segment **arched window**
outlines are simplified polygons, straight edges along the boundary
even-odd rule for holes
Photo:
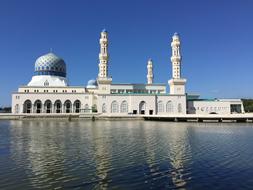
[[[80,113],[81,104],[80,100],[76,100],[74,103],[74,112],[76,113]]]
[[[158,104],[158,111],[159,113],[164,112],[164,106],[162,101],[159,101]]]
[[[111,105],[111,113],[118,113],[119,111],[119,107],[117,101],[113,101]]]
[[[166,112],[171,113],[175,112],[173,110],[173,105],[172,101],[168,101],[166,105]]]
[[[66,100],[64,104],[64,109],[66,113],[71,113],[72,111],[72,105],[70,100]]]
[[[23,105],[23,113],[32,113],[32,104],[30,100],[26,100]]]
[[[106,113],[106,105],[107,104],[103,103],[102,108],[102,113]]]
[[[47,79],[44,83],[44,86],[49,86],[49,83]]]
[[[62,111],[62,104],[60,100],[56,100],[58,101],[55,101],[54,105],[54,109],[56,113],[61,113]]]
[[[50,100],[46,100],[44,104],[44,107],[45,113],[51,113],[52,111],[52,104]]]
[[[121,104],[120,108],[120,112],[123,113],[127,113],[128,111],[128,105],[127,101],[123,101]]]
[[[34,104],[34,113],[41,113],[42,111],[42,102],[40,100],[36,100]]]
[[[182,104],[180,102],[178,105],[178,113],[182,113]]]

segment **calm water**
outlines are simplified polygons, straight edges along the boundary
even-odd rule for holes
[[[70,122],[62,121],[0,121],[0,189],[195,189],[253,189],[253,124],[214,124],[151,122],[139,121],[74,121]]]

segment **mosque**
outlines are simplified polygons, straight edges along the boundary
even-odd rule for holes
[[[31,80],[27,85],[19,87],[17,92],[12,93],[12,113],[17,114],[59,114],[63,113],[68,114],[86,114],[94,112],[99,114],[111,116],[124,115],[158,115],[181,114],[221,114],[244,113],[242,101],[239,99],[200,99],[198,95],[191,95],[186,92],[185,86],[187,80],[181,76],[181,63],[180,40],[179,36],[176,32],[172,37],[171,47],[172,49],[171,61],[172,65],[172,77],[168,82],[170,89],[168,94],[165,83],[154,83],[153,63],[150,58],[147,63],[147,84],[138,84],[122,83],[124,84],[113,83],[112,77],[108,75],[108,63],[109,59],[108,48],[108,31],[102,30],[100,40],[99,66],[99,72],[96,80],[92,80],[88,81],[87,86],[70,86],[68,85],[66,64],[63,59],[53,53],[49,53],[38,58],[35,62],[35,68],[34,75]]]

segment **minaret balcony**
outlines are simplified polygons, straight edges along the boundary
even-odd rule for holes
[[[171,62],[180,62],[181,60],[181,56],[172,56],[171,58]]]
[[[180,46],[180,41],[176,40],[171,42],[171,47],[178,46]]]
[[[107,44],[108,43],[108,39],[107,38],[103,38],[101,39],[100,40],[100,44]]]
[[[110,57],[106,54],[99,54],[99,59],[102,60],[106,60],[106,62],[109,58]]]

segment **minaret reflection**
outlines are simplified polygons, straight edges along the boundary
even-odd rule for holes
[[[111,151],[111,144],[110,139],[111,141],[111,135],[107,133],[111,133],[110,121],[106,122],[105,121],[103,127],[101,126],[93,125],[91,132],[91,138],[94,154],[94,158],[93,158],[96,165],[95,172],[96,175],[99,179],[97,186],[95,189],[100,189],[105,190],[103,189],[108,189],[108,174],[109,170],[111,167],[111,156],[112,158]],[[110,127],[109,130],[105,128]]]
[[[189,179],[189,173],[187,169],[189,166],[191,158],[191,150],[188,137],[188,131],[187,127],[182,125],[179,123],[164,123],[164,127],[160,124],[162,128],[157,128],[156,123],[154,122],[145,122],[143,129],[144,143],[146,151],[146,161],[148,165],[150,171],[150,175],[154,177],[161,175],[166,175],[170,178],[173,185],[178,188],[183,189],[186,185]],[[162,163],[166,162],[167,159],[170,162],[166,165],[168,166],[168,171],[161,171],[160,166]]]
[[[170,127],[170,133],[168,146],[169,150],[169,157],[172,168],[171,176],[173,184],[177,187],[181,187],[181,189],[186,189],[184,188],[187,182],[190,178],[188,173],[187,173],[186,169],[189,165],[191,160],[191,150],[190,143],[188,137],[188,128],[180,123],[173,123],[174,127]]]
[[[150,170],[150,174],[153,175],[156,170],[154,167],[155,164],[157,163],[155,149],[156,149],[157,137],[155,133],[156,129],[155,126],[152,125],[156,124],[154,122],[152,123],[148,123],[152,126],[147,126],[146,125],[142,128],[144,129],[143,134],[145,142],[146,154],[146,161],[148,165]]]

